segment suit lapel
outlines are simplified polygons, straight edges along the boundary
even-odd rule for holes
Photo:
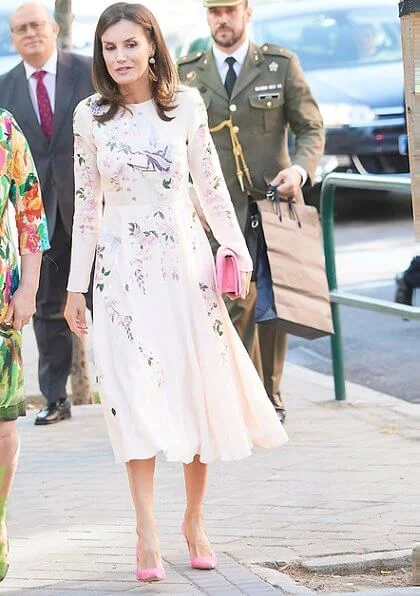
[[[222,98],[228,101],[228,97],[224,86],[221,80],[219,73],[217,69],[215,58],[212,50],[205,53],[198,66],[202,72],[200,76],[200,82],[203,82]]]
[[[256,78],[258,77],[261,72],[260,66],[264,61],[264,57],[257,46],[250,42],[248,53],[232,91],[231,101]]]
[[[35,138],[38,143],[40,139],[47,144],[47,141],[38,121],[29,92],[29,84],[26,76],[26,72],[22,61],[18,68],[16,79],[16,96],[17,100],[13,106],[13,114],[24,131],[29,143],[33,144]]]
[[[76,79],[77,73],[71,63],[71,56],[67,54],[63,54],[59,52],[58,57],[57,70],[56,85],[55,104],[51,145],[53,145],[62,128],[63,122],[67,116],[69,109],[72,104],[72,100],[75,90]]]

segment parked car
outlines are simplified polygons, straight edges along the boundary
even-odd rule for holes
[[[335,170],[363,173],[402,173],[408,171],[408,162],[405,123],[404,90],[400,26],[397,1],[391,0],[324,0],[300,0],[255,7],[252,34],[257,44],[274,43],[293,51],[298,55],[310,86],[323,114],[326,130],[326,148],[324,157],[318,171],[318,179]]]

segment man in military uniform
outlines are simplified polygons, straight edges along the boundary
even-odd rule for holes
[[[324,147],[324,133],[321,115],[305,80],[297,58],[294,54],[280,47],[266,44],[259,48],[247,39],[247,26],[253,14],[247,0],[204,0],[214,47],[205,53],[199,52],[180,59],[178,65],[181,81],[199,89],[207,109],[210,127],[233,203],[253,257],[255,274],[249,295],[245,300],[229,301],[227,305],[233,322],[245,346],[252,357],[268,394],[283,421],[286,412],[280,395],[280,384],[286,351],[286,335],[279,330],[275,322],[275,313],[263,312],[258,303],[260,276],[268,270],[267,251],[256,201],[265,199],[265,192],[268,182],[277,186],[282,196],[303,200],[301,189],[305,184],[311,184]],[[288,150],[288,129],[289,125],[295,136],[295,153],[292,164]],[[266,321],[257,326],[256,321]]]

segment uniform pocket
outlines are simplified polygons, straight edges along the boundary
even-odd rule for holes
[[[249,96],[249,102],[252,108],[251,115],[251,125],[254,132],[268,132],[277,126],[284,104],[284,93],[283,88],[274,92],[263,92]]]

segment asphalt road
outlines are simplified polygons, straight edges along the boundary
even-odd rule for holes
[[[397,272],[406,268],[415,250],[410,202],[399,197],[379,196],[373,201],[365,194],[360,200],[349,196],[343,202],[344,207],[336,226],[336,249],[339,286],[350,291],[386,300],[393,300],[395,289],[394,277]],[[344,347],[346,379],[413,403],[420,403],[420,323],[348,307],[340,307]],[[332,367],[329,337],[310,341],[290,336],[287,360],[326,374],[332,374]],[[415,302],[420,306],[420,289]]]
[[[400,318],[347,307],[341,307],[341,317],[345,362],[345,379],[410,402],[420,404],[420,323],[412,321],[404,321]],[[326,338],[310,341],[290,336],[289,341],[288,360],[292,362],[326,374],[332,374],[330,339]],[[394,283],[379,283],[369,287],[364,284],[350,288],[357,293],[385,300],[393,300],[395,287]],[[420,291],[417,299],[420,306]]]

